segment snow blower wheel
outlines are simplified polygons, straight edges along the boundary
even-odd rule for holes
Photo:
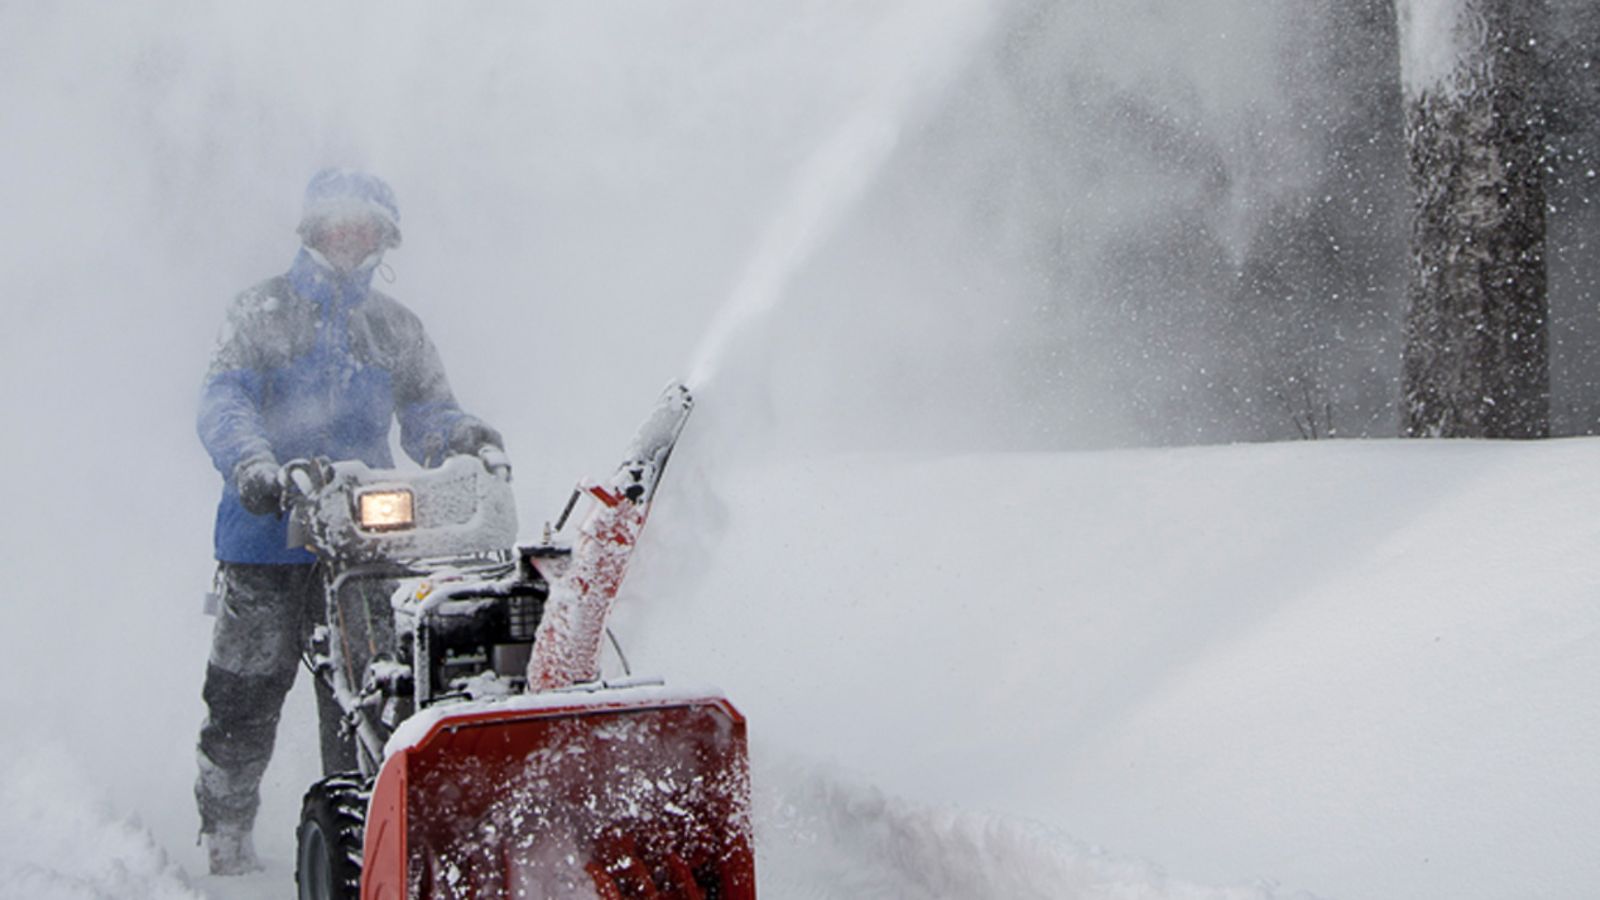
[[[297,835],[296,880],[299,900],[357,900],[360,892],[361,863],[363,856],[363,823],[368,796],[358,775],[333,775],[314,784],[305,795]]]

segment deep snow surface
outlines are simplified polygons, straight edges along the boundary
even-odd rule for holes
[[[721,680],[748,711],[769,763],[790,757],[829,760],[893,796],[1038,822],[1207,883],[1275,882],[1333,897],[1585,896],[1600,880],[1600,858],[1589,851],[1600,832],[1600,620],[1600,515],[1600,444],[1568,441],[1535,444],[1329,443],[1059,455],[814,459],[737,473],[701,495],[680,470],[650,535],[659,542],[634,586],[644,596],[625,612],[641,667]],[[720,519],[714,536],[698,549],[671,544],[701,532],[711,509]]]
[[[637,670],[721,684],[749,715],[753,738],[763,896],[772,897],[1365,897],[1584,897],[1600,882],[1600,687],[1600,563],[1600,442],[1581,440],[1520,444],[1412,442],[1330,443],[1043,455],[813,457],[708,473],[705,439],[717,429],[690,425],[618,611],[618,628]],[[130,733],[118,771],[82,767],[82,752],[44,735],[33,749],[0,755],[0,895],[40,897],[279,897],[290,888],[290,837],[300,791],[315,771],[309,697],[296,688],[260,824],[269,872],[233,882],[203,877],[187,795],[194,698],[153,698],[150,718],[176,722],[169,740]],[[147,808],[112,805],[133,777],[166,802]],[[206,634],[196,628],[167,651],[202,660]]]

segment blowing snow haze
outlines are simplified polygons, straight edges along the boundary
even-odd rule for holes
[[[112,12],[69,5],[5,10],[7,266],[29,326],[12,330],[18,372],[65,366],[61,344],[120,373],[136,367],[164,380],[124,412],[146,421],[162,397],[180,421],[225,297],[287,264],[299,184],[329,162],[369,167],[396,184],[406,213],[407,245],[392,256],[395,292],[427,321],[464,401],[504,427],[520,457],[565,478],[629,423],[638,383],[724,370],[729,384],[785,442],[841,446],[1069,447],[1295,438],[1309,413],[1341,435],[1392,435],[1403,281],[1404,171],[1394,19],[1386,2],[1038,3],[922,4],[610,4],[599,10],[394,4],[378,16],[359,6],[220,10],[153,4]],[[1586,431],[1599,330],[1579,300],[1592,279],[1579,236],[1588,197],[1581,177],[1559,202],[1576,213],[1554,224],[1553,304],[1568,307],[1555,349],[1557,415],[1566,431]]]
[[[565,3],[0,4],[0,274],[6,287],[0,408],[6,419],[4,555],[13,650],[0,655],[9,730],[0,741],[0,787],[73,781],[114,820],[135,819],[170,850],[194,832],[189,784],[209,621],[201,616],[217,478],[193,433],[196,394],[228,298],[290,264],[302,185],[323,165],[351,165],[382,174],[398,192],[406,243],[388,256],[394,293],[427,323],[462,405],[502,429],[513,461],[525,539],[558,510],[575,478],[600,475],[662,383],[690,377],[701,401],[681,463],[711,485],[699,499],[715,520],[719,468],[823,453],[1055,451],[1294,439],[1304,434],[1381,438],[1396,433],[1407,203],[1394,11],[1387,0],[1007,0],[824,0]],[[1565,123],[1551,196],[1552,367],[1557,432],[1590,433],[1600,418],[1600,315],[1594,307],[1592,122]],[[271,775],[291,806],[309,775],[304,767]],[[1561,64],[1586,71],[1592,45],[1577,40]]]

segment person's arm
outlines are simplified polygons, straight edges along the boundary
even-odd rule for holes
[[[450,453],[474,454],[484,446],[504,447],[500,434],[476,417],[463,411],[454,398],[437,351],[416,317],[396,307],[402,321],[396,331],[403,343],[394,375],[396,390],[396,412],[401,428],[401,446],[412,459],[425,466],[437,466]]]
[[[243,464],[273,458],[273,451],[266,434],[260,410],[265,386],[256,345],[258,331],[262,326],[259,304],[247,294],[235,301],[226,318],[201,391],[197,420],[198,434],[218,471],[231,481]]]

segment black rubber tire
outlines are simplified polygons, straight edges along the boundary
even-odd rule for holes
[[[370,794],[360,776],[353,774],[340,774],[326,777],[312,786],[305,795],[297,835],[296,880],[299,900],[359,900],[363,850],[364,819]]]

